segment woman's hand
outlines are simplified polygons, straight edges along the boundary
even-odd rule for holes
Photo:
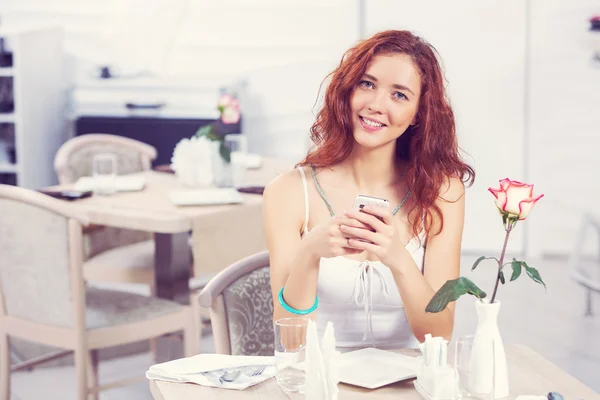
[[[339,226],[344,226],[351,227],[362,230],[368,229],[368,226],[355,219],[344,216],[334,216],[325,222],[313,228],[303,239],[303,243],[309,256],[316,259],[340,256],[344,256],[362,253],[364,249],[354,248],[349,244],[349,238],[353,238],[352,234],[343,232]]]
[[[352,248],[370,252],[376,255],[381,262],[390,268],[394,268],[407,254],[405,246],[409,239],[405,233],[401,230],[398,222],[394,217],[389,209],[375,206],[365,205],[361,211],[357,210],[353,210],[345,212],[345,216],[366,226],[366,228],[343,224],[340,229],[348,238],[348,246]]]

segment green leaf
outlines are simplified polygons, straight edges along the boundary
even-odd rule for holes
[[[539,273],[535,268],[531,267],[530,267],[523,261],[521,261],[521,265],[525,268],[527,274],[531,279],[540,284],[542,284],[547,290],[545,283],[543,282],[541,277]]]
[[[511,282],[517,279],[520,275],[522,271],[521,264],[521,262],[516,260],[517,259],[513,259],[512,264],[511,262],[511,267],[513,271],[512,275],[510,280]]]
[[[230,163],[231,161],[231,150],[225,145],[224,141],[221,141],[219,149],[219,152],[221,156],[226,163]]]
[[[211,130],[207,135],[206,137],[211,140],[214,141],[220,141],[221,139],[218,135],[214,129],[211,129]]]
[[[475,270],[475,269],[479,264],[482,261],[486,259],[486,257],[484,256],[482,256],[478,258],[473,265],[471,269],[471,271]]]
[[[481,299],[485,298],[488,295],[467,278],[463,277],[460,277],[454,280],[449,280],[436,292],[427,306],[425,311],[435,313],[439,312],[445,309],[449,303],[455,301],[464,294],[469,294]]]
[[[212,129],[212,125],[206,125],[201,127],[197,130],[197,131],[195,135],[197,137],[207,136],[208,137]]]
[[[499,278],[501,283],[504,284],[505,284],[505,279],[504,274],[502,270],[500,270],[499,273]]]
[[[484,260],[492,260],[490,259],[496,260],[497,263],[499,263],[498,259],[495,257],[491,257],[481,256],[481,257],[477,259],[471,269],[472,272],[479,264],[481,262]]]

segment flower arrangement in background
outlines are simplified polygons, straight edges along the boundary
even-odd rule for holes
[[[523,183],[506,178],[500,181],[500,188],[496,189],[492,188],[487,189],[495,196],[497,207],[502,218],[505,232],[504,244],[499,258],[482,256],[478,258],[472,267],[472,272],[482,261],[493,259],[497,264],[497,270],[495,283],[490,303],[495,303],[499,283],[505,284],[506,280],[503,269],[510,264],[512,271],[510,281],[514,281],[524,272],[534,281],[545,286],[539,273],[535,268],[529,266],[525,261],[513,260],[508,262],[504,261],[505,254],[510,234],[518,222],[526,219],[534,206],[544,195],[535,196],[533,192],[533,185]],[[482,300],[488,295],[468,278],[460,277],[456,279],[447,281],[435,294],[426,308],[426,312],[439,312],[445,309],[450,302],[455,301],[464,294],[470,294]]]
[[[590,21],[590,30],[595,31],[600,31],[600,15],[594,15],[594,16],[590,18],[589,23]]]
[[[219,99],[217,103],[217,108],[220,114],[219,120],[221,123],[226,125],[239,123],[240,117],[239,103],[235,97],[229,94],[224,94]],[[201,138],[205,138],[211,141],[219,142],[219,152],[222,158],[226,163],[230,163],[231,159],[230,151],[224,144],[225,133],[219,129],[218,121],[201,127],[196,132],[195,137]]]

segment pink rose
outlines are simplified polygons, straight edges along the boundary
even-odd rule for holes
[[[217,103],[217,105],[219,108],[223,108],[227,107],[231,105],[235,102],[237,103],[236,101],[231,95],[225,94],[220,97]]]
[[[230,106],[229,107],[225,107],[223,111],[222,110],[221,118],[222,122],[226,124],[233,124],[237,123],[240,119],[240,116],[239,107]]]
[[[536,202],[544,196],[543,193],[535,198],[533,194],[533,185],[507,179],[499,180],[501,188],[497,189],[490,188],[488,189],[496,198],[496,205],[501,212],[510,214],[510,216],[517,217],[521,220],[525,220]]]

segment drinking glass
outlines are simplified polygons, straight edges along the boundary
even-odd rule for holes
[[[242,185],[244,179],[246,168],[246,158],[248,149],[248,145],[246,136],[242,134],[229,134],[224,137],[224,146],[230,150],[231,159],[232,183],[234,187],[238,187]]]
[[[304,365],[306,354],[306,335],[309,320],[306,318],[285,318],[275,321],[275,347],[276,379],[277,383],[281,390],[288,394],[293,393],[304,393],[306,376]]]
[[[495,391],[495,368],[494,345],[492,338],[479,337],[472,335],[460,337],[456,342],[455,359],[455,365],[458,381],[458,399],[494,400]]]
[[[94,183],[93,185],[95,194],[104,195],[109,195],[116,192],[117,162],[117,158],[115,154],[109,153],[100,153],[95,155],[94,155],[92,160],[93,166],[92,172]]]

